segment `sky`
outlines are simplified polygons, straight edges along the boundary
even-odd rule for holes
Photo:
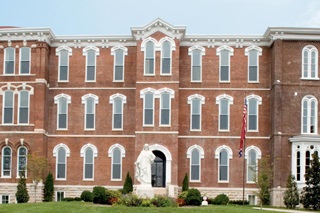
[[[320,28],[320,0],[156,0],[68,0],[2,0],[0,7],[0,26],[37,27],[47,27],[51,28],[55,35],[131,35],[130,28],[144,26],[157,18],[160,18],[173,25],[186,26],[186,34],[207,35],[219,34],[253,35],[262,35],[269,26],[278,27],[315,27]]]

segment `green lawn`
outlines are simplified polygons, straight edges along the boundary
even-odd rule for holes
[[[149,212],[153,213],[166,212],[182,212],[191,213],[195,212],[234,213],[257,213],[261,212],[266,213],[277,213],[273,211],[267,211],[255,210],[248,206],[235,206],[231,205],[225,206],[218,206],[210,205],[206,207],[185,207],[179,208],[169,207],[165,208],[149,207],[130,207],[118,206],[114,207],[110,206],[94,205],[92,203],[76,202],[51,202],[49,203],[43,203],[13,204],[6,204],[0,205],[0,213],[23,213],[27,212],[38,213],[74,213],[72,212],[79,213],[100,213],[104,212],[113,213],[126,213]]]

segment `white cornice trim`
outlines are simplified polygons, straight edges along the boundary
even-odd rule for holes
[[[178,138],[195,139],[230,139],[228,138],[233,139],[240,139],[240,136],[205,136],[189,135],[179,135]],[[268,140],[272,137],[268,136],[246,136],[246,139],[264,139]]]
[[[63,137],[70,138],[134,138],[137,136],[133,135],[61,135],[63,134],[59,135],[49,134],[46,136],[50,137],[65,138]],[[0,133],[2,133],[1,131]]]
[[[67,87],[52,87],[48,89],[51,90],[134,90],[137,88],[133,87],[73,87],[75,88]]]
[[[177,81],[153,81],[155,82],[147,81],[137,81],[136,84],[178,84],[181,82]]]
[[[270,88],[179,88],[179,90],[202,90],[200,91],[206,90],[210,91],[211,90],[228,91],[239,91],[237,90],[242,91],[269,91],[272,89]]]

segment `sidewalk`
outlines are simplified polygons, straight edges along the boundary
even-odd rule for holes
[[[283,209],[267,208],[262,208],[262,209],[259,207],[253,207],[253,209],[261,210],[270,211],[282,212],[295,213],[305,213],[320,212],[318,211],[305,211],[290,209]]]

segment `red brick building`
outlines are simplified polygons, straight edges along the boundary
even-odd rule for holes
[[[245,178],[245,194],[252,204],[257,201],[253,193],[257,190],[253,179],[259,159],[269,155],[274,166],[272,189],[272,205],[282,205],[282,194],[285,189],[286,179],[291,172],[295,176],[301,190],[303,185],[305,169],[310,165],[311,153],[319,151],[318,118],[318,100],[320,93],[318,68],[320,43],[320,29],[308,28],[270,28],[262,35],[187,35],[185,27],[172,25],[158,18],[146,26],[131,28],[131,36],[57,36],[49,28],[0,28],[0,35],[0,104],[1,108],[0,143],[0,203],[15,202],[15,195],[19,174],[27,163],[28,154],[36,153],[47,158],[55,180],[55,198],[79,196],[82,191],[100,185],[113,189],[121,188],[128,171],[134,177],[134,163],[144,144],[148,143],[157,157],[152,167],[152,183],[156,192],[176,197],[187,172],[189,176],[190,187],[195,187],[211,198],[223,192],[233,199],[242,199],[243,179]],[[245,154],[241,159],[238,155],[244,99],[247,104],[247,133]],[[246,161],[246,173],[243,177],[243,157]],[[32,187],[32,181],[27,174],[28,186]],[[34,195],[30,187],[31,200]]]

